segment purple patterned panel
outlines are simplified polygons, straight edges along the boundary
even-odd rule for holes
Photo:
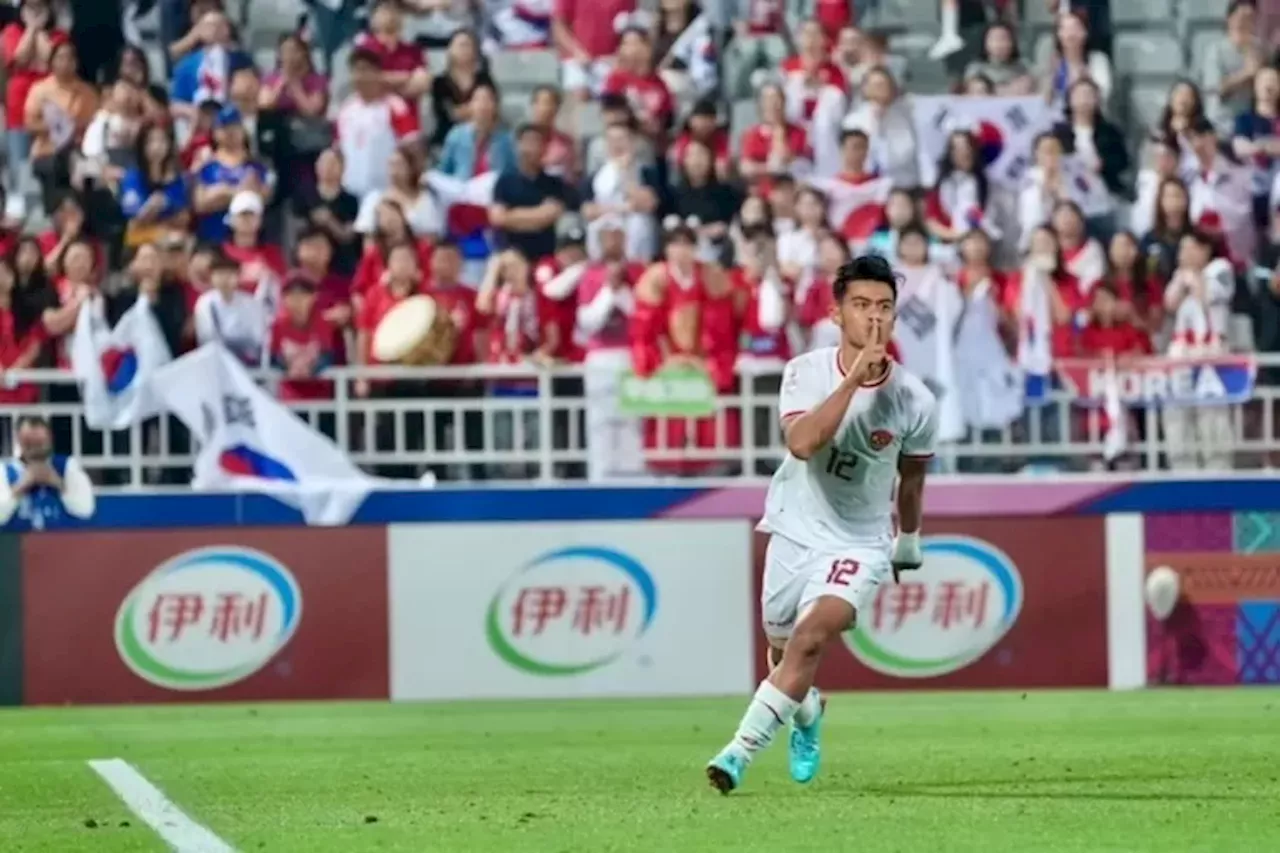
[[[1233,604],[1208,604],[1192,605],[1182,601],[1166,622],[1162,623],[1147,615],[1147,680],[1149,685],[1173,684],[1184,685],[1231,685],[1240,683],[1237,656],[1237,606]]]
[[[1145,548],[1148,553],[1159,552],[1233,552],[1233,517],[1227,513],[1181,513],[1161,514],[1144,514]]]

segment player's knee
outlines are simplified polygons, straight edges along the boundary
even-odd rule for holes
[[[788,644],[787,651],[788,655],[794,655],[802,659],[812,659],[819,656],[827,640],[827,631],[819,624],[801,624],[794,632]]]

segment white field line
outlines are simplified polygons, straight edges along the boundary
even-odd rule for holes
[[[87,765],[99,775],[133,813],[149,826],[177,853],[235,853],[234,849],[208,829],[193,820],[126,761],[118,758],[89,760]]]

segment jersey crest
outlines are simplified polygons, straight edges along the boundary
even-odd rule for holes
[[[890,431],[882,429],[878,429],[871,432],[869,438],[869,442],[872,448],[877,451],[881,451],[888,447],[894,441],[894,435]]]

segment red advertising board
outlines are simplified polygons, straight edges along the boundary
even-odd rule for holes
[[[386,529],[379,527],[332,528],[239,528],[166,531],[45,533],[23,538],[24,702],[33,704],[354,698],[387,698],[389,689],[387,625]]]
[[[1005,688],[1107,686],[1106,569],[1104,517],[940,518],[928,525],[925,566],[919,572],[902,574],[901,584],[885,583],[860,618],[860,627],[824,655],[818,678],[819,687],[834,690],[875,689]],[[755,579],[758,593],[769,537],[758,533],[755,544]],[[764,676],[764,635],[758,632],[758,675]]]

